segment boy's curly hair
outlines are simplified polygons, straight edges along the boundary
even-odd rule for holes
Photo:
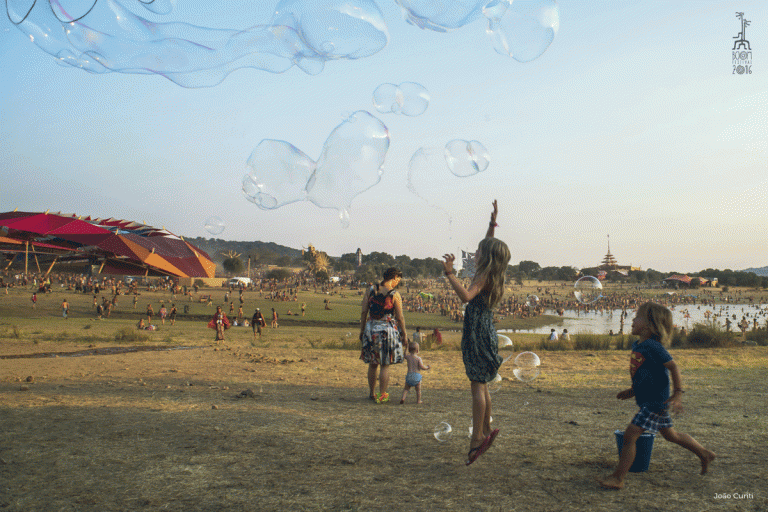
[[[673,329],[673,322],[671,310],[661,305],[651,302],[646,302],[638,308],[636,315],[647,319],[648,325],[653,337],[662,344],[667,345]]]

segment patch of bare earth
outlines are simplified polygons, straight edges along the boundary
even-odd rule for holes
[[[618,457],[613,431],[624,428],[636,410],[633,403],[615,400],[615,393],[628,385],[626,353],[543,353],[543,375],[529,386],[510,379],[492,396],[494,425],[502,430],[492,449],[471,466],[465,466],[470,418],[470,395],[459,351],[422,353],[434,370],[424,373],[424,405],[398,405],[405,369],[400,365],[393,370],[390,403],[377,405],[367,400],[366,367],[353,351],[222,346],[197,349],[70,358],[0,359],[0,511],[223,510],[465,510],[469,511],[652,510],[695,512],[706,510],[768,510],[765,470],[768,457],[768,424],[765,413],[765,364],[743,369],[708,367],[705,352],[680,358],[686,384],[686,412],[675,420],[678,430],[689,433],[719,455],[707,475],[699,476],[698,460],[686,450],[657,438],[649,472],[629,475],[624,491],[601,490],[593,479],[611,473]],[[454,437],[442,444],[433,437],[433,427],[443,420],[453,425]],[[83,345],[34,345],[35,352],[81,350]],[[4,343],[0,356],[30,351],[29,345]],[[754,355],[764,360],[767,352],[758,346]]]

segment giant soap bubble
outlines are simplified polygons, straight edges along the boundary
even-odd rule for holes
[[[491,38],[496,51],[503,55],[508,55],[520,62],[528,62],[534,60],[544,53],[553,40],[559,28],[559,9],[555,0],[493,0],[485,8],[483,12],[489,19],[489,25],[487,31]]]
[[[410,23],[421,28],[440,32],[444,32],[464,26],[479,17],[482,9],[489,0],[394,0],[397,4],[401,6],[404,18]]]
[[[427,108],[429,104],[430,98],[428,91],[420,84],[413,82],[405,82],[398,85],[384,83],[377,87],[373,94],[373,102],[376,109],[382,113],[392,113],[401,114],[409,116],[417,116],[423,113]]]
[[[383,162],[389,147],[389,135],[386,125],[366,111],[359,111],[354,113],[333,130],[326,141],[320,157],[316,163],[295,147],[284,141],[262,140],[247,161],[251,171],[243,177],[242,189],[247,199],[262,209],[274,209],[289,203],[307,199],[320,207],[337,209],[343,226],[349,226],[349,210],[353,197],[380,182]]]
[[[161,75],[184,87],[215,86],[234,70],[242,68],[254,68],[279,74],[296,65],[308,74],[318,74],[327,60],[356,59],[372,55],[386,46],[388,38],[387,29],[381,12],[373,0],[284,0],[278,3],[270,23],[246,28],[224,29],[203,27],[180,22],[156,23],[135,14],[124,0],[6,0],[7,13],[10,20],[37,45],[64,65],[69,65],[95,73],[117,72]],[[171,13],[173,0],[143,0],[139,5],[157,14]]]

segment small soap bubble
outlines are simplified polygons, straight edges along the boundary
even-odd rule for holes
[[[498,343],[499,355],[504,359],[502,364],[507,362],[514,354],[514,348],[513,343],[510,338],[504,335],[498,334]]]
[[[505,8],[496,4],[488,9],[486,15],[489,19],[489,25],[487,31],[490,36],[496,51],[501,54],[510,56],[520,62],[528,62],[534,60],[543,54],[551,44],[559,28],[559,9],[555,0],[514,0]]]
[[[417,116],[423,113],[427,108],[429,104],[430,98],[428,91],[420,84],[413,82],[405,82],[398,85],[388,83],[382,84],[373,92],[373,103],[378,112],[385,113],[392,113],[401,114],[409,116]]]
[[[220,217],[216,216],[210,216],[205,222],[205,230],[212,234],[217,235],[223,232],[225,228],[225,223]]]
[[[526,305],[530,308],[534,308],[538,306],[540,301],[539,297],[535,295],[529,295],[526,299]]]
[[[584,276],[576,281],[574,285],[574,295],[578,302],[586,305],[596,303],[602,296],[602,284],[596,277],[590,276]]]
[[[503,379],[498,372],[493,379],[487,383],[487,388],[490,393],[494,393],[500,390],[502,386]]]
[[[452,436],[452,427],[447,421],[443,421],[434,427],[434,436],[437,440],[441,442],[445,442],[449,440]]]
[[[540,366],[540,359],[538,355],[530,351],[526,351],[519,354],[515,359],[515,365],[519,367],[527,368],[531,368]]]
[[[490,161],[490,157],[486,148],[478,141],[468,141],[457,139],[446,144],[445,149],[445,158],[448,167],[453,174],[459,177],[465,177],[473,175],[486,170]]]
[[[513,369],[513,373],[517,379],[523,382],[527,383],[532,381],[540,375],[540,367],[519,367]]]

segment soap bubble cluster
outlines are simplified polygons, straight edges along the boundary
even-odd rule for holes
[[[387,83],[382,84],[376,88],[373,94],[373,103],[378,112],[401,114],[408,116],[417,116],[423,113],[429,105],[430,97],[426,88],[419,84],[414,82],[405,82],[398,85]]]
[[[490,156],[486,148],[479,142],[474,140],[468,141],[457,139],[447,143],[444,150],[446,163],[451,172],[458,177],[465,177],[473,175],[486,170],[490,162]]]
[[[242,179],[242,190],[248,200],[265,210],[271,210],[296,201],[308,200],[321,208],[337,208],[342,226],[347,227],[349,223],[349,208],[354,197],[380,181],[383,163],[389,147],[390,140],[387,128],[381,121],[366,111],[357,111],[335,128],[326,140],[320,157],[316,162],[287,142],[265,139],[255,148],[247,162],[250,171]]]
[[[181,22],[156,23],[134,13],[124,0],[6,0],[8,18],[38,46],[57,59],[60,64],[74,66],[93,73],[121,72],[160,75],[184,87],[202,87],[217,85],[232,71],[242,68],[253,68],[280,74],[295,65],[310,75],[319,74],[328,60],[357,59],[372,55],[384,48],[388,41],[388,31],[381,11],[373,0],[282,0],[277,4],[270,23],[242,29],[224,29],[203,27]],[[156,14],[169,14],[173,7],[173,0],[142,0],[140,6]]]

